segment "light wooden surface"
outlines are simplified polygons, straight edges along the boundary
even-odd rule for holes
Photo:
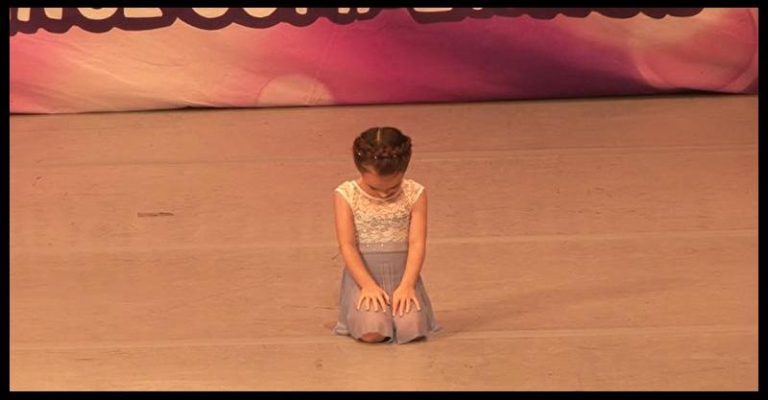
[[[758,369],[757,96],[668,96],[462,104],[187,111],[10,117],[10,386],[17,390],[756,390]],[[414,155],[407,176],[424,184],[430,194],[427,252],[423,275],[443,332],[430,341],[399,346],[364,344],[329,334],[336,316],[341,268],[333,228],[332,188],[357,174],[350,155],[351,139],[366,128],[379,125],[394,125],[413,137]]]

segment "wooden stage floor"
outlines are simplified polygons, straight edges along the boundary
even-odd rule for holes
[[[756,390],[758,385],[758,164],[757,95],[698,95],[427,105],[175,111],[10,117],[10,390]],[[429,194],[428,241],[423,276],[443,332],[429,341],[403,345],[365,344],[329,333],[336,317],[342,262],[335,243],[332,190],[342,181],[357,177],[350,151],[353,138],[366,128],[381,125],[397,126],[413,138],[413,158],[407,176],[424,184]]]

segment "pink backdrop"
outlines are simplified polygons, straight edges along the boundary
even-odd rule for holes
[[[15,113],[57,113],[164,109],[188,107],[267,107],[271,106],[466,101],[666,93],[693,91],[732,93],[757,93],[757,9],[734,8],[609,10],[605,9],[417,9],[411,8],[373,9],[222,8],[206,9],[134,8],[12,8],[10,46],[10,112]]]

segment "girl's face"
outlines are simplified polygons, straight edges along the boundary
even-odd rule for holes
[[[361,186],[370,194],[385,200],[392,198],[398,193],[404,176],[404,171],[393,175],[383,176],[366,168],[366,172],[361,174],[362,185]]]

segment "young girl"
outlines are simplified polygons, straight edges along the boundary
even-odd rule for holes
[[[431,305],[419,273],[425,256],[426,237],[427,197],[422,185],[404,177],[411,155],[411,139],[393,127],[369,128],[355,139],[353,145],[354,162],[361,175],[358,179],[343,182],[335,190],[335,217],[337,238],[345,266],[342,276],[339,317],[333,333],[340,335],[349,335],[358,340],[371,343],[384,341],[402,343],[425,338],[438,330]]]

